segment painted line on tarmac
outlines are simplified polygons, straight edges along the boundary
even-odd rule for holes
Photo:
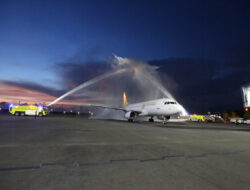
[[[142,160],[139,161],[141,162],[145,162],[158,161],[165,160],[164,157],[160,157],[162,158],[154,158]]]
[[[117,163],[132,162],[136,161],[141,163],[163,161],[178,158],[191,159],[202,158],[210,156],[230,156],[237,155],[248,151],[246,150],[240,150],[238,151],[227,152],[221,153],[206,153],[190,155],[179,154],[173,155],[167,155],[160,157],[143,159],[131,158],[120,159],[116,159],[100,162],[92,162],[80,163],[76,161],[72,162],[54,162],[42,163],[38,166],[34,166],[16,167],[4,168],[0,168],[0,172],[15,171],[37,170],[40,169],[50,167],[57,167],[59,166],[68,167],[97,166],[109,165]]]
[[[46,166],[44,167],[49,166],[74,166],[75,162],[60,162],[58,163],[41,163],[40,165],[41,167]]]
[[[130,158],[126,159],[120,159],[114,160],[110,160],[111,164],[113,162],[121,162],[134,161],[138,161],[138,159]]]
[[[0,168],[0,172],[3,171],[13,171],[28,170],[35,170],[40,169],[40,166],[28,166],[26,167],[20,167],[6,168]]]
[[[163,155],[164,159],[172,158],[185,157],[185,155],[183,154],[181,155],[168,155],[164,156]]]

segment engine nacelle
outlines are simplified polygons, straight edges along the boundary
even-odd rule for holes
[[[129,111],[125,113],[125,118],[130,119],[135,117],[135,112],[131,111]]]

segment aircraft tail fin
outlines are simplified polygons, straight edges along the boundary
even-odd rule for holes
[[[126,93],[124,91],[123,96],[123,105],[126,106],[128,105]]]

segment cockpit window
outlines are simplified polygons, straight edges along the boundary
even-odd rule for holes
[[[174,102],[168,101],[164,103],[165,105],[168,104],[176,104],[176,102]]]

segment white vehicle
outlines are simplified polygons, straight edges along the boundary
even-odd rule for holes
[[[250,120],[245,120],[244,123],[246,124],[250,124]]]
[[[106,106],[92,105],[90,104],[89,106],[104,108],[117,110],[121,110],[125,112],[125,117],[129,122],[133,122],[134,118],[139,116],[140,117],[149,117],[149,122],[154,122],[154,117],[156,117],[159,119],[163,120],[164,125],[168,119],[169,120],[171,115],[175,115],[183,112],[184,108],[174,100],[167,98],[161,98],[163,99],[158,99],[139,103],[128,105],[126,99],[124,99],[124,107],[120,108]],[[126,98],[126,95],[123,96]]]
[[[231,118],[230,121],[231,123],[240,124],[244,123],[244,122],[243,118]]]

